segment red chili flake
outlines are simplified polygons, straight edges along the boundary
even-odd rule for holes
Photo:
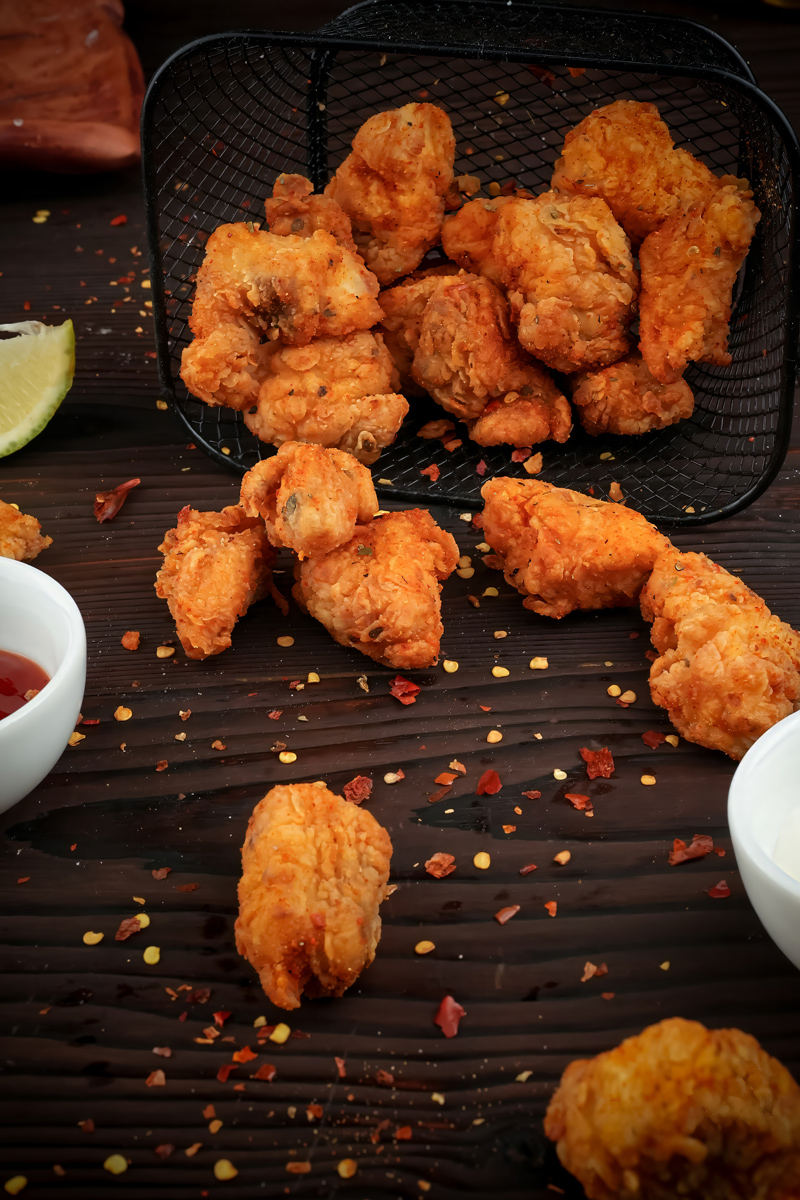
[[[25,300],[27,301],[24,301],[23,306],[24,311],[30,311],[31,309],[31,305],[30,301]]]
[[[631,631],[629,634],[629,640],[635,640],[639,639],[641,635],[639,631]]]
[[[186,998],[186,1003],[191,1004],[205,1004],[211,997],[211,988],[202,988],[200,989],[189,989],[189,993]]]
[[[445,785],[427,797],[429,802],[430,803],[437,802],[447,796],[452,789],[452,785]]]
[[[459,773],[459,774],[466,775],[466,768],[459,760],[455,759],[449,764],[451,769]]]
[[[417,684],[398,674],[391,682],[389,689],[391,695],[405,705],[409,705],[416,702],[416,698],[421,689]]]
[[[217,739],[212,743],[211,748],[218,751],[222,751],[226,749],[226,745],[221,740]]]
[[[70,849],[73,853],[77,848],[77,843],[70,845]]]
[[[597,751],[581,748],[580,753],[586,764],[587,775],[590,780],[598,777],[609,778],[613,773],[615,769],[613,758],[608,748],[603,748]]]
[[[162,1144],[155,1147],[153,1152],[161,1159],[167,1159],[175,1150],[175,1146],[171,1144]]]
[[[257,1038],[259,1041],[267,1039],[269,1037],[276,1027],[275,1025],[265,1025],[257,1028]]]
[[[188,1015],[186,1011],[184,1011],[179,1015],[178,1020],[182,1022],[186,1021]]]
[[[141,483],[140,478],[135,478],[117,486],[109,491],[96,493],[94,504],[94,514],[98,522],[102,523],[111,519],[119,512],[127,497],[128,492]]]
[[[166,1085],[166,1079],[164,1071],[161,1069],[156,1069],[149,1074],[146,1080],[146,1087],[162,1087]]]
[[[140,642],[140,632],[138,631],[130,630],[125,632],[121,639],[121,643],[124,648],[130,651],[134,651],[138,649]]]
[[[457,1035],[460,1019],[466,1015],[466,1010],[450,995],[445,995],[434,1017],[434,1023],[440,1027],[445,1037],[450,1038]]]
[[[23,884],[29,881],[31,877],[21,877],[17,879],[17,884]]]
[[[290,1036],[294,1039],[310,1039],[311,1035],[310,1033],[304,1032],[298,1029],[292,1029]]]
[[[214,1104],[210,1104],[202,1109],[202,1115],[205,1120],[210,1120],[216,1118],[216,1113]]]
[[[717,884],[706,890],[709,897],[716,899],[719,898],[727,898],[731,894],[729,886],[725,880],[721,880]]]
[[[112,226],[119,226],[127,224],[128,219],[126,215],[121,214],[111,219],[110,224]]]
[[[307,1105],[306,1113],[309,1120],[315,1119],[319,1120],[323,1117],[324,1111],[321,1105],[314,1103]]]
[[[604,963],[598,966],[590,962],[586,962],[581,980],[582,984],[590,979],[596,977],[600,977],[608,974],[608,966]]]
[[[484,529],[484,519],[482,513],[475,513],[472,518],[472,524],[474,528],[479,529]]]
[[[393,1074],[383,1069],[379,1069],[376,1074],[376,1082],[381,1085],[386,1086],[392,1086],[394,1082],[394,1078]]]
[[[271,1082],[274,1078],[276,1074],[276,1068],[273,1064],[263,1063],[258,1069],[250,1078],[255,1080]]]
[[[555,76],[552,71],[547,68],[526,64],[528,70],[532,72],[540,81],[544,83],[555,91]]]
[[[219,1010],[219,1011],[212,1013],[215,1024],[219,1027],[223,1027],[226,1020],[232,1015],[230,1011]]]
[[[167,760],[159,760],[157,763],[155,768],[156,772],[162,772],[167,769],[169,765]]]
[[[246,1046],[232,1054],[232,1061],[235,1063],[241,1063],[243,1064],[253,1060],[257,1057],[257,1053],[252,1051],[249,1046]]]
[[[434,782],[440,785],[450,786],[456,779],[458,775],[450,772],[442,772],[435,778]]]
[[[662,743],[665,741],[665,735],[657,731],[649,730],[641,735],[643,743],[654,750]]]
[[[388,1118],[380,1121],[370,1134],[370,1141],[374,1144],[378,1144],[380,1140],[380,1135],[391,1123]]]
[[[601,998],[605,1001],[609,1001],[615,999],[615,992],[601,992]]]
[[[531,873],[537,869],[537,864],[530,863],[520,868],[519,873],[522,876],[526,876]]]
[[[134,934],[139,932],[141,928],[138,917],[134,917],[123,919],[120,924],[115,936],[115,940],[121,942],[126,940]]]
[[[343,791],[345,800],[352,803],[359,805],[370,796],[373,786],[373,782],[371,778],[359,775],[344,785]]]
[[[593,811],[593,804],[591,798],[583,794],[575,793],[565,793],[565,799],[571,803],[576,810],[581,811]]]
[[[420,473],[429,477],[432,482],[438,481],[441,472],[439,466],[435,464],[432,464],[427,467],[422,469]]]
[[[171,1058],[172,1054],[171,1048],[167,1047],[161,1047],[157,1046],[153,1048],[153,1053],[158,1056],[166,1058]]]
[[[82,718],[78,723],[84,725],[88,726],[92,726],[99,725],[100,721],[99,719]]]
[[[567,67],[568,70],[571,77],[576,78],[581,76],[585,74],[586,68],[584,67]]]
[[[503,908],[494,914],[494,919],[501,925],[505,924],[520,911],[520,905],[512,905]]]
[[[487,712],[488,712],[492,711],[491,706],[479,705],[482,711]]]
[[[345,1060],[335,1055],[334,1059],[337,1069],[339,1078],[342,1079],[346,1078],[346,1069]]]
[[[93,1119],[89,1118],[84,1120],[79,1121],[78,1124],[83,1133],[87,1134],[95,1132],[95,1124]]]
[[[199,884],[192,882],[194,883],[189,883],[175,886],[175,890],[176,890],[182,893],[190,893],[199,888]]]
[[[545,907],[551,917],[555,917],[557,912],[557,902],[553,901],[545,902],[544,908]]]
[[[227,1063],[220,1066],[216,1076],[217,1080],[222,1083],[226,1082],[233,1071],[237,1069],[237,1065],[234,1063]]]
[[[443,878],[451,874],[456,868],[455,856],[442,852],[436,852],[430,859],[425,862],[425,869],[427,873],[435,878]]]
[[[412,1128],[408,1125],[398,1127],[395,1133],[395,1138],[398,1140],[410,1140],[412,1137]]]
[[[528,790],[521,792],[523,796],[532,800],[540,799],[542,794],[540,790]]]
[[[690,845],[680,839],[674,839],[673,848],[669,855],[669,865],[673,866],[693,859],[702,858],[714,851],[713,838],[709,835],[699,835],[695,834]]]
[[[482,795],[486,794],[491,795],[497,794],[501,790],[502,786],[498,773],[492,769],[488,769],[483,774],[478,782],[476,789],[476,795]]]
[[[157,880],[162,880],[166,878],[172,869],[168,867],[163,867],[151,871],[152,877]]]
[[[476,472],[480,476],[484,476],[487,469],[487,465],[482,458],[476,465]]]
[[[532,451],[532,447],[522,447],[513,450],[511,456],[511,462],[525,462],[531,455]]]
[[[650,662],[654,662],[658,656],[657,652],[653,650],[645,650],[645,656]]]
[[[270,719],[274,720],[278,720],[282,714],[282,710],[272,710],[267,714]]]

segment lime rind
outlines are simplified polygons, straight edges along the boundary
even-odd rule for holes
[[[0,331],[18,334],[13,338],[0,340],[0,457],[4,457],[22,448],[45,428],[69,391],[73,381],[75,362],[75,341],[73,323],[68,319],[62,326],[50,327],[36,321],[28,321],[15,324],[0,324]]]

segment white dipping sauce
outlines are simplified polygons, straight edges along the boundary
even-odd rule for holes
[[[795,880],[800,881],[800,806],[793,810],[781,829],[778,835],[772,857],[775,864]]]

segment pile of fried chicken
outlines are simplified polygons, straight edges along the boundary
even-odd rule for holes
[[[267,230],[252,221],[219,226],[208,239],[189,322],[194,340],[183,350],[181,376],[189,391],[205,403],[239,409],[249,430],[276,447],[293,440],[346,450],[368,465],[393,441],[414,397],[426,394],[464,423],[473,442],[529,447],[547,440],[566,441],[572,428],[572,405],[588,433],[642,434],[691,416],[695,398],[682,376],[689,362],[731,363],[727,345],[733,286],[760,217],[746,179],[716,175],[673,140],[655,105],[621,99],[592,112],[568,133],[548,191],[538,196],[519,188],[512,194],[464,202],[453,174],[455,141],[449,117],[432,103],[414,103],[369,117],[354,137],[351,151],[321,195],[300,175],[280,175],[265,205]],[[419,270],[427,253],[439,246],[449,261]],[[639,317],[638,349],[631,332]]]

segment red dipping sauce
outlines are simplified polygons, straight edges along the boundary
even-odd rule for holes
[[[0,719],[5,718],[27,704],[26,693],[41,691],[49,681],[49,676],[39,665],[27,657],[8,651],[0,649]]]

